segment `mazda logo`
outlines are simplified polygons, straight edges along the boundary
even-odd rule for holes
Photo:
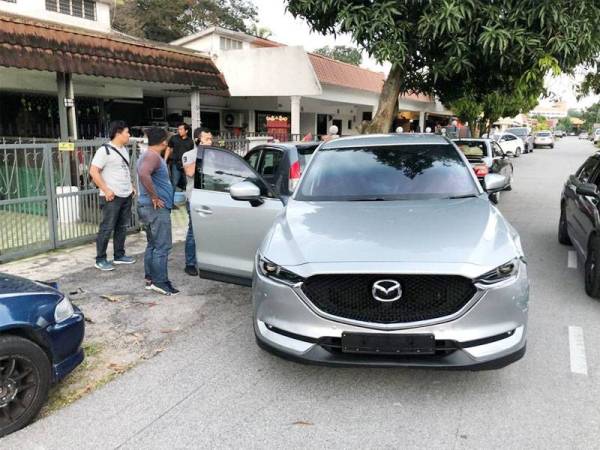
[[[401,285],[398,281],[389,279],[379,280],[374,283],[372,287],[372,295],[374,299],[383,302],[392,302],[397,300],[402,297],[402,289]]]

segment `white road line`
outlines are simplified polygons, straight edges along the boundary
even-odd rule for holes
[[[573,326],[569,326],[570,365],[572,373],[587,375],[588,373],[583,330],[581,327]]]
[[[578,260],[576,251],[572,250],[568,252],[568,268],[575,269],[577,269],[578,265]]]

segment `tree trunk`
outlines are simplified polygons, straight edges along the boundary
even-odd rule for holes
[[[391,69],[389,74],[384,84],[380,95],[378,108],[375,116],[371,122],[366,128],[366,133],[388,133],[397,112],[398,106],[398,100],[401,88],[403,71],[399,65],[394,64]]]

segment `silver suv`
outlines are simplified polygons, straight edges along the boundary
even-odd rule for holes
[[[499,174],[486,175],[484,192],[465,158],[454,144],[439,135],[373,135],[338,139],[321,145],[302,175],[299,186],[286,205],[270,191],[269,185],[238,156],[221,149],[209,148],[201,149],[191,207],[201,277],[252,286],[254,327],[258,345],[283,357],[305,362],[340,365],[413,366],[469,368],[498,368],[517,360],[525,354],[529,288],[525,259],[517,232],[488,200],[489,194],[506,188],[508,179]]]

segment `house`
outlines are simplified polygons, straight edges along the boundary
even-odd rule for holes
[[[187,100],[190,120],[199,124],[200,96],[229,96],[227,86],[222,75],[209,56],[192,50],[133,38],[112,30],[110,15],[115,0],[0,0],[0,136],[8,136],[73,139],[105,136],[108,122],[113,119],[125,119],[130,125],[167,124],[166,99],[173,95]]]
[[[298,46],[287,46],[273,41],[218,27],[212,27],[175,41],[170,44],[210,54],[225,78],[231,97],[212,97],[203,99],[201,115],[203,124],[219,132],[229,131],[234,134],[267,132],[269,123],[266,118],[283,117],[288,121],[289,131],[292,135],[303,135],[309,133],[320,135],[326,134],[330,125],[337,125],[340,133],[345,135],[358,133],[362,122],[371,120],[377,108],[379,97],[385,78],[383,73],[376,72],[311,53]],[[452,115],[442,105],[426,96],[418,95],[406,95],[399,98],[399,121],[407,128],[424,130],[428,114],[430,120],[437,116],[443,118]],[[189,108],[188,100],[170,98],[167,105],[171,112],[184,111]]]

